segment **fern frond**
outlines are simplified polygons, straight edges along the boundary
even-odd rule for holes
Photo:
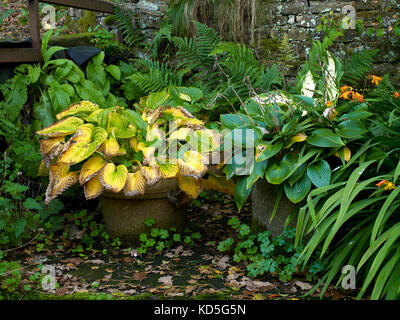
[[[118,6],[114,6],[114,11],[115,23],[118,28],[122,32],[123,40],[126,44],[128,46],[132,48],[136,46],[141,43],[145,39],[143,34],[138,26],[139,24],[134,14],[131,10],[124,9]]]
[[[344,70],[344,74],[343,81],[348,84],[352,85],[356,85],[359,81],[365,78],[371,70],[373,66],[374,62],[374,58],[378,53],[380,49],[375,49],[373,50],[364,50],[358,53],[353,54],[350,60],[344,60],[343,62]]]

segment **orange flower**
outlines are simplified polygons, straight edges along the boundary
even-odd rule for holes
[[[382,187],[383,184],[384,186],[383,190],[392,190],[397,189],[397,188],[394,183],[386,180],[383,180],[376,184],[377,187]]]
[[[381,187],[384,183],[386,185],[387,184],[387,180],[383,180],[376,184],[377,187]]]
[[[356,93],[353,93],[352,97],[354,102],[359,101],[359,102],[363,102],[364,101],[364,97],[360,94],[358,92],[354,92]]]
[[[396,98],[399,98],[400,94],[396,91],[394,94],[395,99]]]
[[[367,78],[371,79],[371,83],[376,85],[380,85],[378,84],[382,81],[382,77],[377,76],[373,75],[369,75],[369,77]]]
[[[340,88],[342,93],[349,91],[351,91],[354,89],[351,87],[346,85]]]
[[[351,99],[350,98],[350,95],[354,94],[353,93],[353,91],[347,91],[343,92],[340,96],[340,98],[347,100]]]
[[[327,101],[326,105],[329,109],[332,105],[332,102],[331,101]]]

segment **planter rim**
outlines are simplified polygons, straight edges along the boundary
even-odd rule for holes
[[[146,186],[145,194],[141,195],[137,195],[132,197],[125,196],[123,192],[115,193],[106,191],[100,196],[102,197],[114,199],[138,200],[145,199],[158,199],[167,198],[169,190],[178,190],[178,183],[176,178],[170,178],[168,179],[162,179],[154,185],[150,186]]]

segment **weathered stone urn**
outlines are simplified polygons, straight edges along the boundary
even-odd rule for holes
[[[292,212],[296,211],[297,205],[292,203],[283,192],[275,215],[271,221],[271,218],[275,203],[279,193],[280,185],[272,185],[263,179],[259,179],[253,186],[252,195],[252,217],[253,227],[257,229],[263,229],[267,228],[271,233],[272,236],[276,236],[282,233],[284,229],[285,222]],[[291,220],[288,226],[291,227],[296,227],[297,219],[295,218]]]
[[[176,193],[178,189],[177,179],[162,179],[153,186],[146,188],[146,194],[140,195],[130,198],[125,197],[122,193],[112,193],[106,192],[101,195],[100,200],[100,205],[104,219],[107,231],[111,237],[119,237],[121,241],[125,245],[129,245],[137,242],[140,234],[149,229],[145,225],[145,220],[152,217],[155,221],[154,227],[168,229],[174,226],[178,231],[182,231],[184,223],[183,209],[174,205],[169,199],[169,195]]]

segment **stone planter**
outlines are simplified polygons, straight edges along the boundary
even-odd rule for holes
[[[167,229],[174,227],[179,231],[183,230],[184,221],[183,213],[183,209],[175,206],[168,200],[168,192],[175,192],[178,188],[176,179],[164,179],[147,189],[145,194],[129,198],[126,197],[121,193],[116,194],[107,192],[103,193],[100,198],[100,205],[103,215],[107,231],[111,237],[119,237],[124,245],[129,245],[137,242],[140,234],[149,229],[145,225],[145,220],[152,217],[155,221],[154,227]]]
[[[265,229],[265,227],[270,231],[272,236],[276,236],[282,233],[284,226],[286,220],[292,212],[296,209],[297,205],[293,204],[283,192],[280,200],[279,205],[274,217],[270,223],[270,221],[275,203],[277,197],[281,186],[269,184],[266,180],[259,180],[253,185],[252,196],[252,218],[253,226],[257,229]],[[290,227],[296,227],[297,220],[295,217],[288,226]]]

